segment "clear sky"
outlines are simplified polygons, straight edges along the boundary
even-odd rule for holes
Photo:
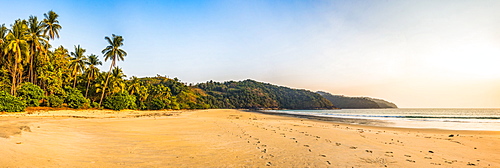
[[[161,75],[178,78],[187,83],[196,83],[210,80],[219,81],[251,79],[296,88],[327,91],[334,94],[377,97],[391,101],[402,107],[500,107],[500,1],[494,0],[448,0],[414,0],[323,1],[317,0],[294,1],[266,0],[190,1],[186,0],[172,1],[104,1],[53,1],[49,0],[17,1],[1,1],[0,23],[12,24],[18,18],[27,19],[31,14],[43,18],[43,14],[52,9],[60,15],[61,38],[51,43],[55,46],[63,45],[71,50],[78,44],[87,49],[87,54],[94,53],[102,57],[101,50],[107,45],[104,37],[113,34],[122,35],[125,39],[123,49],[129,53],[124,62],[117,62],[128,76],[140,77]],[[109,62],[104,64],[102,70],[108,70]]]

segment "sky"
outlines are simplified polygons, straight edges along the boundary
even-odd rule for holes
[[[46,0],[42,1],[1,1],[0,24],[11,25],[17,18],[26,19],[31,15],[43,18],[43,14],[51,10],[59,14],[62,27],[60,38],[51,42],[54,47],[62,45],[72,51],[75,44],[87,49],[86,55],[95,54],[104,60],[100,51],[108,45],[104,38],[113,34],[124,36],[123,48],[128,54],[124,61],[116,63],[130,77],[162,76],[175,77],[186,83],[198,83],[211,80],[222,81],[251,79],[283,86],[350,96],[366,96],[385,99],[405,108],[500,108],[500,1],[492,0],[404,0],[349,1],[321,0],[287,1],[275,0],[179,1],[124,1],[73,1],[69,0],[59,1]],[[107,71],[110,63],[106,61],[101,69]]]

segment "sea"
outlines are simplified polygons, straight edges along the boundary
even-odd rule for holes
[[[487,108],[483,109],[477,108],[395,108],[391,109],[351,109],[329,110],[269,110],[266,112],[274,112],[315,116],[352,119],[362,119],[380,121],[385,124],[381,126],[393,127],[410,128],[438,129],[451,130],[470,130],[493,131],[500,131],[500,109],[492,108]]]

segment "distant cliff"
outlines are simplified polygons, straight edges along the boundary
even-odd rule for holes
[[[317,92],[316,92],[328,100],[332,102],[332,104],[336,106],[337,108],[346,109],[359,109],[380,108],[397,108],[397,106],[393,103],[389,102],[385,100],[366,97],[349,97],[341,95],[333,95],[329,93],[320,91],[319,91]]]

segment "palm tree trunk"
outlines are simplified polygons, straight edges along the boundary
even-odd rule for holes
[[[32,83],[33,83],[33,62],[34,52],[35,54],[34,49],[34,48],[32,45],[31,50],[30,56],[29,61],[30,59],[29,64],[30,64],[28,75],[28,81]]]
[[[16,96],[15,93],[16,84],[17,68],[17,62],[15,59],[14,64],[14,69],[11,75],[12,75],[12,80],[11,91],[11,95]]]
[[[77,87],[76,86],[77,74],[75,72],[74,81],[73,88]]]
[[[87,85],[86,90],[85,97],[88,98],[87,95],[88,97],[88,91],[90,84],[90,78],[89,76]]]
[[[104,95],[108,82],[111,71],[114,64],[114,61],[113,61],[110,67],[110,71],[109,69],[107,77],[106,79],[104,87],[102,91],[102,94],[100,99],[99,106],[101,106],[103,99]]]

